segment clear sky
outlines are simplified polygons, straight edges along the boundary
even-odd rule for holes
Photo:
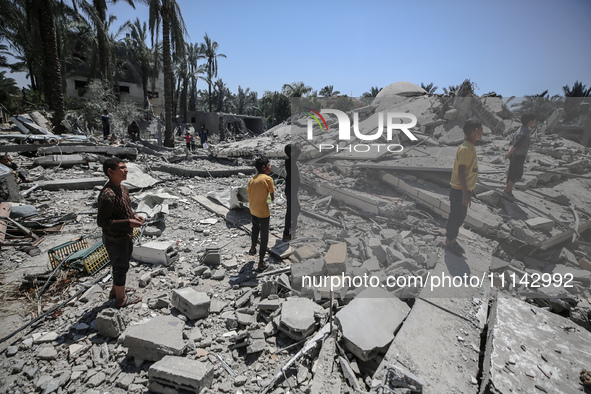
[[[577,80],[591,87],[591,0],[496,0],[482,1],[438,0],[296,1],[178,0],[187,28],[189,42],[203,42],[204,33],[219,44],[219,51],[228,57],[218,61],[218,75],[235,94],[239,85],[261,93],[266,90],[279,91],[285,83],[302,81],[317,90],[331,84],[344,95],[359,96],[374,86],[383,87],[398,81],[409,81],[417,84],[434,82],[441,94],[443,86],[458,85],[467,77],[478,85],[477,95],[494,91],[504,96],[521,96],[549,90],[550,94],[563,94],[562,85],[571,85]],[[147,6],[136,5],[136,11],[123,1],[109,5],[109,13],[116,14],[118,24],[137,18],[148,21]]]

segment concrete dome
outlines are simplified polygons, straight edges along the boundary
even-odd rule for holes
[[[384,88],[377,94],[376,98],[386,97],[395,95],[404,96],[416,96],[423,95],[427,94],[427,91],[419,86],[410,82],[400,81],[391,84]]]

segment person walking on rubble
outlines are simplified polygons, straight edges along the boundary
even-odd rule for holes
[[[199,135],[201,146],[202,148],[207,149],[208,132],[205,128],[204,125],[201,125],[199,133]]]
[[[101,115],[101,120],[103,131],[103,135],[105,140],[107,140],[109,136],[110,132],[110,119],[109,114],[107,109],[105,109],[103,115]]]
[[[285,162],[286,177],[285,178],[285,192],[287,203],[282,241],[288,241],[294,238],[297,225],[298,218],[300,211],[300,204],[298,198],[298,193],[300,185],[300,173],[297,164],[297,160],[301,152],[301,148],[299,144],[287,144],[284,148],[284,153],[288,156]]]
[[[128,127],[128,134],[130,137],[132,142],[135,142],[140,140],[140,129],[138,123],[134,120]]]
[[[478,164],[475,146],[475,142],[481,139],[483,134],[483,128],[480,121],[472,119],[468,119],[465,123],[463,129],[465,136],[465,140],[459,147],[456,154],[450,183],[451,187],[450,192],[450,211],[446,228],[446,239],[444,243],[445,249],[457,255],[462,255],[464,251],[463,247],[457,243],[456,239],[459,233],[459,229],[463,223],[467,214],[467,210],[471,203],[471,196],[476,184],[478,173]]]
[[[257,269],[263,271],[266,267],[264,260],[268,243],[270,217],[269,200],[273,202],[275,192],[273,179],[267,175],[271,173],[271,168],[268,158],[261,157],[256,159],[255,166],[257,173],[248,183],[247,189],[249,205],[252,221],[251,247],[248,253],[251,255],[256,255],[256,246],[260,232],[260,242],[259,261]]]
[[[510,143],[511,147],[505,158],[510,160],[510,163],[507,175],[507,184],[503,192],[508,196],[512,198],[514,197],[512,191],[516,182],[520,180],[523,174],[525,159],[529,149],[531,136],[530,138],[531,128],[536,124],[536,115],[533,113],[527,113],[522,115],[521,120],[522,126],[514,135]]]
[[[108,298],[115,298],[115,307],[120,308],[140,302],[141,298],[130,294],[135,290],[125,287],[127,273],[129,269],[129,263],[133,249],[133,228],[140,228],[146,220],[133,211],[127,187],[121,184],[127,177],[128,170],[125,162],[119,158],[106,159],[102,167],[109,180],[100,193],[98,199],[98,208],[97,223],[103,232],[103,242],[110,259],[112,269],[113,285]]]
[[[187,130],[185,137],[186,143],[186,147],[188,151],[191,151],[192,145],[193,143],[194,145],[194,139],[192,135]]]

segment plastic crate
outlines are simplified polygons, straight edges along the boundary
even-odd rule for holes
[[[78,240],[72,241],[59,245],[48,250],[48,257],[53,269],[55,269],[62,261],[73,253],[82,250],[87,249],[89,246],[87,237],[82,237],[84,238]]]
[[[82,269],[92,275],[104,268],[110,261],[110,259],[102,240],[89,247],[86,237],[79,241],[66,243],[51,249],[48,252],[54,268],[58,266],[65,257],[64,266],[74,268]],[[133,228],[133,242],[139,237],[140,232],[138,228]],[[52,250],[54,256],[58,255],[63,257],[59,261],[54,257],[57,262],[54,266],[52,259]],[[85,241],[86,247],[82,241]]]

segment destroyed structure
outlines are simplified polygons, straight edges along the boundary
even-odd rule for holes
[[[307,128],[307,115],[295,113],[289,124],[281,124],[261,134],[230,143],[219,143],[219,134],[212,133],[212,149],[188,153],[179,137],[176,149],[160,147],[152,139],[112,146],[92,140],[51,144],[14,144],[3,138],[0,151],[9,153],[34,182],[17,185],[15,174],[0,166],[3,202],[0,206],[0,237],[2,302],[0,392],[89,393],[189,392],[212,393],[514,393],[578,393],[591,391],[591,287],[591,186],[588,141],[591,132],[589,106],[583,102],[578,118],[564,123],[559,109],[534,134],[523,180],[516,185],[514,202],[500,195],[506,180],[504,157],[509,139],[520,123],[502,97],[477,97],[465,83],[456,97],[430,96],[414,84],[398,83],[385,88],[372,103],[359,103],[346,115],[362,124],[378,124],[377,117],[390,110],[416,115],[418,123],[411,131],[418,141],[411,143],[403,132],[395,135],[404,152],[318,151],[327,134],[313,144],[304,139],[300,165],[303,186],[300,195],[302,207],[296,238],[289,243],[280,242],[286,201],[282,196],[283,146],[294,138],[293,127]],[[117,311],[108,296],[110,277],[96,224],[96,197],[105,180],[100,160],[113,155],[129,160],[128,184],[137,210],[148,217],[148,225],[137,234],[128,283],[143,298],[142,303]],[[483,140],[477,147],[480,171],[476,194],[458,240],[467,248],[464,258],[453,255],[440,247],[449,208],[448,185],[457,145],[463,140],[462,123],[469,117],[478,117],[486,127]],[[250,215],[245,208],[245,186],[253,172],[253,158],[265,153],[273,165],[278,197],[271,206],[270,267],[264,274],[255,272],[249,249]],[[17,117],[3,131],[4,135],[32,134],[53,138],[39,113]],[[331,278],[374,276],[382,285],[389,277],[425,279],[424,284],[398,282],[385,288],[359,285],[331,287]],[[466,277],[471,280],[437,286],[437,279]],[[144,127],[143,136],[156,136],[157,120]],[[336,117],[325,116],[329,130],[336,129]],[[319,279],[312,286],[306,277]]]

